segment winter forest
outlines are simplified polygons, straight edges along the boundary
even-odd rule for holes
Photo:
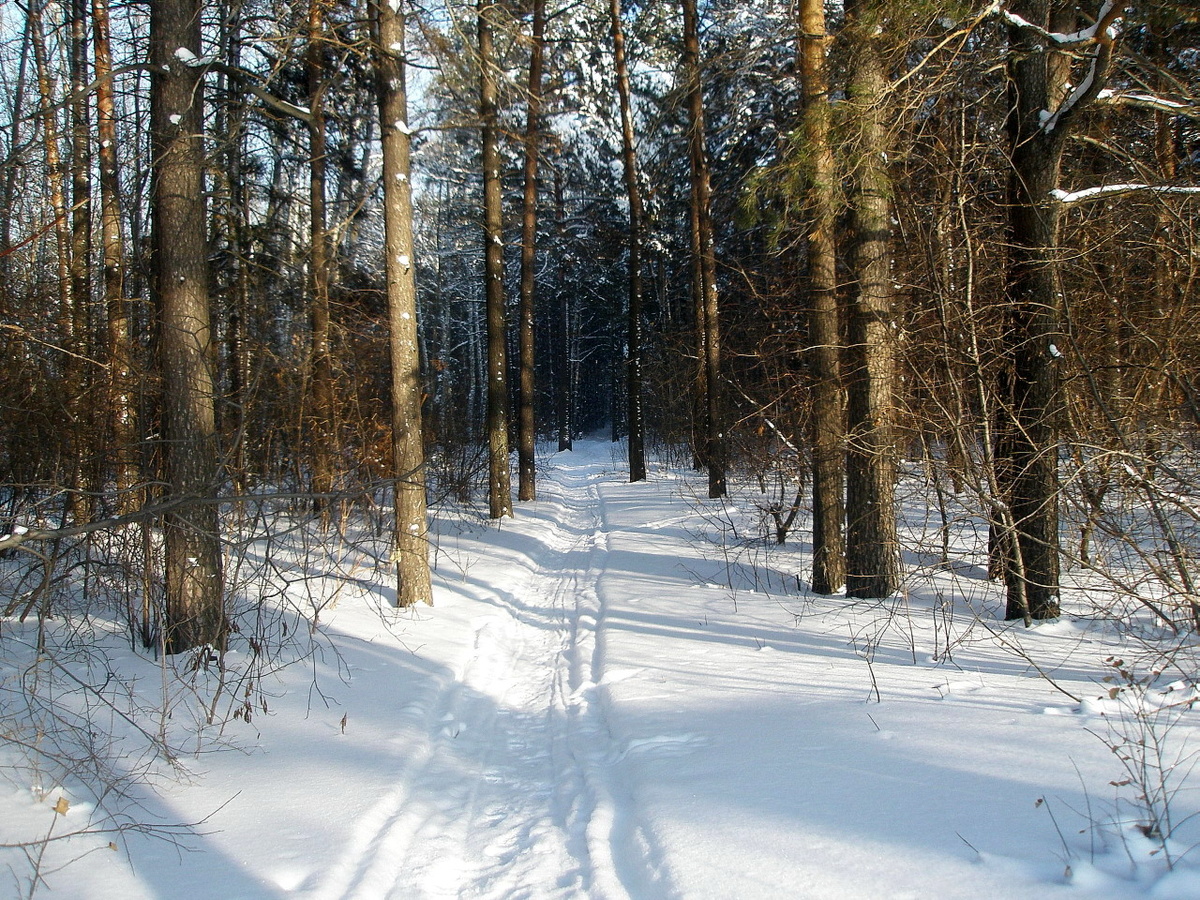
[[[1200,693],[1200,16],[1194,0],[218,0],[0,0],[0,772],[0,896],[143,897],[880,897],[1020,897],[1200,897],[1196,703]],[[919,721],[934,756],[973,758],[953,735],[973,733],[981,749],[913,827],[916,854],[868,849],[902,842],[864,798],[909,812],[924,801],[860,773],[894,771]],[[298,831],[319,861],[287,864],[239,793],[292,797],[285,814],[359,793],[383,804]],[[847,843],[774,819],[784,796],[808,804],[800,770],[849,754],[860,771],[824,803]],[[303,795],[277,759],[342,752],[288,732],[293,721],[329,721],[319,741],[352,743],[360,709],[372,711],[354,769]],[[680,819],[696,796],[729,801],[747,791],[744,829],[712,830],[717,812]],[[964,825],[938,832],[964,805],[1012,797],[995,816],[999,846]],[[255,859],[216,873],[191,852],[214,829]],[[712,713],[762,696],[778,711],[747,729]],[[996,768],[1049,779],[1029,794],[978,785]],[[645,686],[650,669],[683,698],[669,713]],[[815,690],[835,713],[808,715],[786,704]],[[1022,735],[1021,697],[1039,721]]]

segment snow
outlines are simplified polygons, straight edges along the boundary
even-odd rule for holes
[[[56,843],[47,850],[39,896],[101,900],[240,898],[732,898],[1180,898],[1200,895],[1200,871],[1183,851],[1197,843],[1196,822],[1179,824],[1170,846],[1176,866],[1168,870],[1162,847],[1135,828],[1144,819],[1114,748],[1134,733],[1133,709],[1169,715],[1171,747],[1197,736],[1189,711],[1196,689],[1177,672],[1151,691],[1103,680],[1125,668],[1104,660],[1130,651],[1124,637],[1089,619],[1068,617],[1030,629],[998,620],[996,588],[971,567],[925,569],[903,594],[881,602],[817,596],[804,591],[805,544],[717,543],[723,523],[738,521],[746,506],[698,499],[702,477],[656,465],[649,483],[628,484],[610,443],[582,440],[541,467],[539,497],[497,527],[437,519],[435,607],[397,612],[388,569],[364,555],[345,579],[297,557],[288,594],[320,621],[299,661],[262,676],[262,708],[223,726],[223,739],[241,748],[186,757],[187,778],[160,771],[140,801],[144,821],[201,824],[169,841],[127,832],[114,853],[105,834]],[[14,782],[0,793],[0,841],[95,822],[96,809],[75,785],[32,791]],[[132,654],[114,627],[110,661],[150,698],[166,690],[155,661]],[[1177,767],[1168,769],[1177,823],[1198,808]],[[36,630],[5,619],[5,675],[14,650]],[[18,892],[28,889],[24,856],[5,857]],[[231,672],[247,662],[245,647],[231,655]],[[61,795],[72,804],[64,815],[51,809]],[[205,691],[201,674],[185,690]]]
[[[1071,204],[1090,201],[1132,193],[1143,192],[1171,195],[1189,195],[1200,194],[1200,188],[1192,186],[1178,185],[1155,185],[1139,183],[1121,183],[1097,186],[1073,191],[1055,189],[1050,192],[1052,198],[1064,204]]]
[[[1006,9],[1000,9],[994,4],[992,8],[997,10],[1003,19],[1016,27],[1034,31],[1048,41],[1060,47],[1075,47],[1096,41],[1101,23],[1105,23],[1105,35],[1107,39],[1114,39],[1119,32],[1119,19],[1109,20],[1114,4],[1113,0],[1105,0],[1097,14],[1094,22],[1091,26],[1069,33],[1049,31]]]

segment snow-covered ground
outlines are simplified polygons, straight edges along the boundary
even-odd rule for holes
[[[322,607],[311,653],[254,684],[244,711],[173,776],[153,768],[157,792],[134,787],[143,820],[195,829],[86,835],[39,850],[1,850],[0,896],[27,896],[38,868],[37,895],[100,900],[278,898],[857,898],[1200,898],[1199,827],[1185,819],[1200,807],[1187,773],[1193,690],[1184,673],[1165,676],[1144,696],[1107,659],[1141,651],[1132,637],[1096,620],[1068,617],[1030,629],[997,621],[995,589],[972,568],[923,573],[901,597],[880,603],[812,596],[803,591],[804,548],[715,542],[712,537],[741,512],[692,498],[692,475],[657,468],[648,484],[627,484],[607,442],[579,442],[574,452],[550,456],[539,481],[540,498],[498,526],[444,527],[437,546],[436,606],[408,612],[388,609],[388,589],[369,564],[324,586],[320,571],[280,571],[298,595]],[[0,843],[105,824],[96,807],[72,782],[31,792],[24,768],[0,786]],[[116,637],[103,659],[149,699],[178,689]],[[1175,829],[1166,847],[1138,830],[1150,821],[1138,794],[1157,784]],[[1115,747],[1132,738],[1163,746],[1134,784]],[[5,621],[4,674],[14,672],[30,632]],[[1139,718],[1140,703],[1168,711]]]

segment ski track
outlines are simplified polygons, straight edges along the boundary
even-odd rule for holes
[[[472,646],[454,677],[444,679],[428,704],[412,703],[402,711],[420,736],[397,776],[397,784],[363,815],[345,852],[309,896],[316,900],[358,900],[430,898],[672,898],[676,895],[654,837],[639,817],[633,788],[620,771],[632,748],[614,739],[609,723],[610,685],[633,676],[635,670],[615,670],[605,679],[605,602],[602,582],[608,561],[609,528],[605,512],[607,486],[616,478],[594,464],[569,464],[542,485],[542,496],[563,506],[563,522],[545,538],[549,543],[527,585],[516,589],[521,601],[499,589],[487,593],[497,612],[475,619]]]

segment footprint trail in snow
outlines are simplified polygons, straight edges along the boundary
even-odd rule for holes
[[[659,867],[629,790],[613,772],[627,756],[647,751],[649,744],[623,744],[612,737],[606,717],[605,685],[636,676],[636,670],[604,671],[604,604],[599,584],[607,563],[607,527],[598,486],[612,461],[592,455],[568,456],[541,486],[542,503],[557,504],[558,528],[546,531],[546,522],[530,518],[529,531],[544,543],[533,556],[538,564],[525,585],[498,586],[489,599],[495,612],[470,622],[473,633],[458,669],[432,693],[430,702],[411,704],[402,711],[418,735],[397,775],[395,786],[363,813],[352,841],[310,896],[320,900],[446,898],[578,897],[611,900],[633,896],[667,897],[673,894]],[[688,741],[686,735],[663,738],[667,751]],[[515,521],[500,526],[519,535],[524,506]]]

